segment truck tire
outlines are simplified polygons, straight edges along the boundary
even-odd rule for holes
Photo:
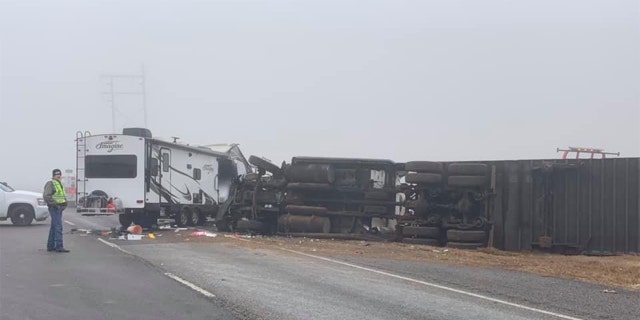
[[[272,173],[275,175],[280,175],[283,173],[282,172],[281,168],[269,161],[259,157],[252,155],[251,155],[248,160],[249,162],[259,168]]]
[[[431,238],[435,239],[439,238],[441,233],[440,228],[436,227],[423,227],[407,226],[403,226],[402,233],[403,237],[416,237]]]
[[[410,161],[405,164],[405,170],[410,171],[426,173],[434,173],[441,174],[443,171],[443,167],[442,163],[438,162],[424,161]]]
[[[475,249],[479,248],[484,247],[483,243],[474,243],[454,242],[447,242],[446,246],[450,248],[463,249]]]
[[[200,212],[201,211],[197,208],[194,208],[190,216],[190,225],[195,226],[199,226],[203,225],[206,218],[204,214]]]
[[[333,166],[329,164],[298,164],[294,165],[288,166],[285,172],[286,177],[289,182],[318,183],[323,183],[332,184],[335,180],[335,170]]]
[[[480,163],[452,163],[447,166],[447,171],[450,176],[458,175],[463,176],[483,176],[487,175],[487,165]]]
[[[124,229],[125,229],[131,225],[133,221],[133,218],[131,214],[124,213],[120,213],[118,218],[120,223],[123,228]]]
[[[389,211],[385,206],[364,206],[363,211],[365,214],[382,215],[387,215]]]
[[[488,179],[484,176],[448,176],[448,185],[451,187],[485,187]]]
[[[426,238],[402,238],[402,243],[413,244],[425,245],[434,246],[441,246],[440,242],[436,239]]]
[[[485,231],[481,230],[461,230],[451,229],[447,231],[447,240],[453,242],[476,243],[483,243],[485,240],[487,235]]]
[[[100,202],[96,205],[98,205],[98,207],[102,208],[106,207],[109,197],[107,193],[101,190],[94,190],[90,193],[90,197]]]
[[[260,175],[256,173],[248,173],[244,175],[244,181],[248,181],[255,182],[259,180],[260,179]]]
[[[34,210],[31,206],[27,205],[17,205],[13,207],[9,213],[10,219],[11,217],[11,222],[15,225],[26,226],[31,224],[35,216]]]
[[[224,218],[220,220],[216,220],[215,224],[216,226],[216,230],[219,232],[230,232],[232,229],[232,222],[229,218],[225,217]]]
[[[236,229],[239,231],[262,231],[264,227],[263,223],[259,221],[255,220],[239,220],[236,225]]]
[[[391,192],[385,191],[368,191],[364,193],[364,199],[371,200],[384,200],[395,201],[395,196],[396,195]]]
[[[442,182],[442,176],[441,174],[431,173],[421,173],[409,172],[406,176],[405,180],[407,183],[434,184],[438,184]]]
[[[291,182],[286,185],[287,190],[331,190],[332,188],[330,184],[326,183],[313,183],[295,182]]]
[[[175,221],[179,228],[180,227],[184,227],[188,226],[191,222],[191,212],[187,207],[183,207],[177,215],[176,214]]]
[[[327,214],[328,210],[326,207],[305,206],[299,205],[287,205],[285,208],[284,212],[294,215],[323,215]]]

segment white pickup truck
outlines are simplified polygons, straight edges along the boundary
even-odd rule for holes
[[[0,222],[11,218],[11,222],[16,225],[30,225],[34,219],[37,221],[42,221],[47,219],[49,215],[47,206],[41,194],[35,192],[16,190],[11,187],[5,182],[0,182]]]

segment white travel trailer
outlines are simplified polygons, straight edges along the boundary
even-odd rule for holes
[[[93,135],[88,132],[78,132],[76,137],[77,151],[77,160],[76,171],[78,180],[76,184],[77,211],[85,215],[118,214],[121,225],[125,228],[132,223],[147,227],[157,224],[158,218],[173,218],[179,226],[203,224],[209,216],[215,217],[220,204],[227,199],[232,181],[239,175],[245,174],[251,171],[251,167],[236,144],[225,145],[195,146],[153,138],[150,131],[144,128],[124,128],[122,134],[101,134]]]

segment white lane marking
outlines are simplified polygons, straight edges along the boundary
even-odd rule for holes
[[[64,220],[64,222],[70,225],[74,226],[77,225],[67,220]]]
[[[332,259],[283,248],[279,248],[285,251],[338,264],[383,275],[394,278],[412,282],[448,291],[473,297],[489,301],[514,307],[544,314],[564,319],[575,320],[582,320],[584,319],[569,316],[553,312],[506,301],[478,294],[445,286],[432,283],[398,275],[383,271],[357,265]]]
[[[170,273],[165,273],[165,275],[182,284],[205,296],[210,298],[214,298],[216,296],[215,295],[199,287],[194,284],[183,279],[177,276]]]
[[[205,296],[214,299],[215,295],[201,288],[196,285],[170,273],[163,273],[168,277],[184,285]],[[123,249],[118,245],[102,239],[98,238],[97,240],[109,246],[117,249],[125,253],[134,255],[133,254]]]
[[[118,250],[127,254],[133,254],[123,249],[119,246],[118,245],[102,239],[100,238],[97,239],[97,240],[111,247],[118,249]]]

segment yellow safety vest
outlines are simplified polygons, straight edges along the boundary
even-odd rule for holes
[[[55,189],[55,193],[52,196],[56,204],[62,204],[66,203],[66,197],[63,186],[62,186],[61,182],[55,179],[52,179],[52,182]]]

